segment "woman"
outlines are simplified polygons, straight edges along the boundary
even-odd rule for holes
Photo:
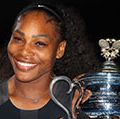
[[[65,112],[52,101],[49,92],[49,86],[52,79],[53,79],[54,73],[57,74],[57,69],[53,70],[54,65],[57,60],[61,59],[63,63],[65,49],[67,45],[70,41],[67,36],[69,35],[69,37],[74,34],[68,34],[69,29],[65,22],[74,25],[71,21],[66,21],[71,19],[65,19],[67,16],[63,10],[58,8],[58,11],[54,8],[49,7],[49,5],[37,4],[33,4],[22,11],[18,16],[13,27],[11,38],[9,42],[7,50],[8,50],[8,55],[12,65],[14,72],[14,74],[8,81],[9,100],[0,107],[0,114],[2,118],[7,119],[9,118],[14,119],[22,119],[26,118],[33,119],[61,119],[59,118],[67,119]],[[80,119],[85,119],[88,117],[82,113],[80,113]],[[80,40],[75,40],[73,45],[77,45],[75,44]],[[56,64],[58,66],[58,60]],[[76,35],[72,37],[77,37]],[[68,60],[66,63],[70,61]]]

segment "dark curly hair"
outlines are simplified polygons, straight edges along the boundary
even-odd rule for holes
[[[80,11],[73,6],[71,4],[69,7],[65,6],[63,7],[64,15],[64,20],[66,27],[66,34],[65,34],[67,41],[67,46],[64,57],[59,61],[56,62],[55,68],[56,74],[60,75],[61,74],[66,75],[71,78],[73,78],[78,75],[82,73],[84,73],[95,70],[99,63],[99,61],[96,56],[96,52],[95,50],[94,43],[91,42],[88,35],[85,22],[82,16],[79,12]]]
[[[58,26],[59,24],[59,29],[61,37],[64,37],[67,41],[67,45],[66,50],[64,55],[61,59],[56,61],[54,68],[54,73],[57,75],[65,75],[71,78],[73,78],[81,73],[85,73],[94,69],[98,63],[98,61],[95,55],[94,46],[91,42],[88,36],[86,29],[85,21],[84,20],[77,9],[74,6],[70,5],[69,6],[64,4],[54,4],[54,6],[49,4],[51,3],[45,4],[40,2],[40,4],[47,6],[47,9],[51,16],[52,13],[54,17],[57,24]],[[12,75],[13,75],[13,71],[11,67],[11,65],[7,57],[7,56],[4,57],[2,61],[3,61],[0,66],[0,77],[2,77],[2,79],[6,79]],[[29,7],[26,8],[28,9],[24,9],[18,16],[20,15],[29,9]],[[8,67],[6,70],[6,66]],[[36,4],[35,2],[34,6]]]

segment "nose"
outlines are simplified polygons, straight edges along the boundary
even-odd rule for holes
[[[22,56],[26,58],[28,57],[28,58],[32,56],[34,56],[33,48],[29,45],[31,44],[25,44],[20,50],[22,51],[20,51]]]

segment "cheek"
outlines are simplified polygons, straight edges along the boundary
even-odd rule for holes
[[[19,48],[14,45],[15,44],[9,43],[7,49],[9,57],[13,56],[18,52]]]
[[[10,42],[8,45],[7,49],[8,55],[9,58],[11,63],[13,66],[13,68],[15,64],[14,63],[14,57],[18,55],[19,51],[19,47],[14,44]]]
[[[50,50],[38,51],[37,54],[38,58],[39,56],[39,61],[47,64],[54,64],[56,57],[56,52],[53,52],[53,51],[49,49]]]

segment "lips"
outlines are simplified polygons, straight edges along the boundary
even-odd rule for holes
[[[16,67],[20,70],[23,71],[28,71],[36,67],[38,65],[36,64],[27,62],[15,60]]]

